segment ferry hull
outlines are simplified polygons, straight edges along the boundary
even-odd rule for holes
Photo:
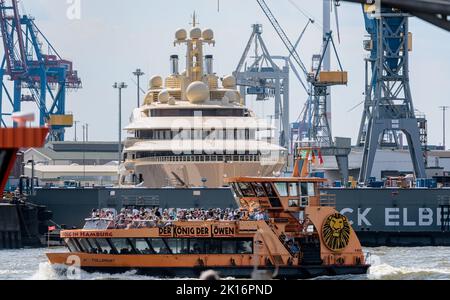
[[[248,279],[253,277],[255,270],[254,266],[220,266],[202,267],[198,266],[190,267],[177,267],[173,266],[167,267],[142,267],[124,266],[101,266],[100,264],[95,266],[81,266],[80,269],[88,273],[122,274],[128,272],[135,272],[139,275],[162,278],[199,278],[203,271],[213,270],[219,273],[222,278],[226,277]],[[275,279],[308,279],[326,276],[363,275],[367,274],[370,265],[307,265],[303,266],[281,266],[276,270],[274,266],[266,267],[258,267],[258,274],[275,274]],[[48,254],[49,259],[55,269],[63,276],[67,270],[65,263],[66,259],[70,259],[70,254]]]

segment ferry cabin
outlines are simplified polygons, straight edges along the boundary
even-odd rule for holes
[[[108,221],[93,221],[87,224],[86,229],[66,231],[61,233],[71,253],[47,254],[52,264],[71,264],[67,259],[71,254],[80,257],[82,268],[87,271],[121,272],[131,270],[137,270],[145,274],[174,277],[187,276],[198,276],[202,270],[215,269],[225,276],[249,277],[254,267],[273,270],[277,267],[282,278],[307,278],[324,275],[349,274],[358,274],[365,273],[368,267],[365,263],[360,243],[344,216],[339,215],[331,206],[322,206],[324,200],[320,196],[319,186],[324,180],[308,178],[236,178],[229,180],[244,213],[244,218],[234,221],[177,221],[165,227],[160,227],[120,230]],[[266,212],[264,219],[250,220],[247,213],[257,210]],[[330,205],[329,199],[325,199],[326,205]]]

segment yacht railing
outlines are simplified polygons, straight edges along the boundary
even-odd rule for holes
[[[278,162],[280,158],[266,158],[259,155],[185,155],[181,156],[169,156],[147,157],[139,157],[136,159],[145,159],[146,161],[157,162],[258,162],[262,161],[266,162],[269,161]]]

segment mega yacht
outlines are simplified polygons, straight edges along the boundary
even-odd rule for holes
[[[214,32],[210,29],[203,30],[194,25],[191,30],[180,29],[176,31],[174,46],[186,46],[186,67],[184,72],[179,72],[179,55],[170,56],[171,73],[165,80],[160,76],[153,76],[149,82],[149,89],[141,106],[133,111],[131,122],[126,128],[129,134],[124,147],[124,162],[121,167],[120,176],[120,185],[157,188],[164,187],[222,187],[226,178],[240,176],[276,176],[281,173],[286,163],[287,150],[277,145],[272,138],[277,128],[268,122],[257,117],[253,111],[246,107],[236,85],[236,79],[231,75],[220,78],[213,71],[213,55],[204,55],[204,47],[215,45]]]

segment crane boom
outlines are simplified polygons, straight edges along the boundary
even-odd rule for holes
[[[277,33],[288,50],[290,55],[291,55],[300,67],[306,77],[308,74],[307,68],[305,66],[296,50],[296,49],[279,23],[278,21],[264,0],[257,0],[257,2],[267,17]]]

